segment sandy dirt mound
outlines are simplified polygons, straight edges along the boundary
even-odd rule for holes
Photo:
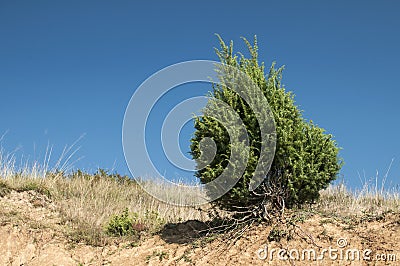
[[[200,221],[189,221],[178,224],[169,224],[158,234],[144,239],[137,244],[127,243],[109,245],[102,247],[95,247],[79,243],[72,243],[66,235],[69,225],[63,221],[54,204],[49,198],[33,191],[18,192],[12,191],[0,198],[0,265],[400,265],[400,214],[388,213],[378,216],[367,216],[356,221],[348,219],[310,215],[296,221],[295,225],[255,225],[243,232],[238,240],[224,236],[207,235],[203,232],[208,226]]]

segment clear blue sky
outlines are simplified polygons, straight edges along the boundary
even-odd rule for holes
[[[84,156],[74,167],[92,171],[98,167],[115,170],[123,174],[127,173],[121,142],[122,123],[125,109],[135,89],[153,73],[169,65],[188,60],[201,59],[218,60],[212,48],[219,44],[213,33],[220,33],[225,40],[233,39],[238,50],[244,50],[240,35],[251,39],[255,33],[258,37],[261,59],[268,65],[273,61],[286,66],[283,81],[287,89],[295,92],[297,104],[305,111],[304,115],[334,135],[342,149],[341,154],[346,163],[341,172],[347,183],[354,187],[361,186],[358,173],[367,178],[374,177],[376,170],[383,176],[391,160],[395,158],[388,181],[395,185],[400,184],[399,100],[400,96],[399,74],[400,48],[400,3],[396,1],[224,1],[140,1],[25,1],[0,1],[0,134],[9,131],[1,145],[8,151],[21,147],[20,153],[26,156],[41,158],[48,142],[55,146],[54,160],[65,145],[73,143],[81,134],[87,134],[79,143],[81,147],[77,157]],[[188,143],[189,134],[182,134],[181,145]],[[160,168],[168,168],[160,157]],[[186,133],[190,131],[190,126],[185,126]]]

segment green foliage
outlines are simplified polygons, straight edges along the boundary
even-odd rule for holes
[[[164,260],[164,259],[168,259],[169,257],[169,256],[168,252],[164,251],[156,251],[156,250],[150,255],[146,256],[146,263],[148,264],[153,257],[158,257],[158,259],[160,262]]]
[[[153,232],[158,230],[165,224],[165,220],[160,217],[158,212],[146,210],[143,216],[141,217],[136,213],[129,213],[128,208],[126,208],[121,214],[112,216],[106,227],[106,231],[108,235],[117,236],[123,236],[136,235],[140,232],[145,231],[149,231]],[[149,230],[151,228],[154,230]]]
[[[153,210],[153,211],[146,210],[144,214],[144,216],[142,220],[142,223],[147,225],[151,225],[152,229],[153,227],[153,232],[157,231],[162,228],[162,226],[167,222],[161,217],[160,217],[159,213]]]
[[[43,195],[46,195],[47,197],[51,197],[51,193],[49,189],[43,184],[39,180],[35,181],[29,181],[25,183],[21,186],[16,189],[16,191],[20,192],[27,191],[35,191]]]
[[[115,236],[122,236],[135,235],[137,231],[135,230],[134,229],[134,225],[137,220],[138,216],[135,212],[131,216],[128,211],[128,207],[119,215],[114,215],[110,220],[106,228],[106,232],[110,235]]]
[[[319,191],[327,187],[331,181],[335,180],[342,165],[341,160],[338,156],[339,149],[332,136],[316,125],[311,121],[305,121],[302,115],[302,111],[295,105],[294,96],[291,92],[287,92],[281,83],[283,67],[276,69],[274,62],[266,75],[264,63],[258,64],[258,49],[256,37],[253,45],[243,38],[251,56],[247,58],[241,53],[233,54],[233,41],[228,45],[218,36],[221,48],[215,50],[222,63],[238,69],[247,74],[256,85],[261,89],[269,104],[275,121],[276,135],[276,151],[270,170],[265,176],[262,185],[254,192],[249,190],[249,184],[257,166],[260,154],[261,132],[255,113],[241,97],[226,87],[215,84],[211,93],[211,99],[221,100],[233,108],[240,117],[244,124],[249,138],[249,160],[245,171],[236,184],[228,193],[218,199],[214,203],[224,209],[230,210],[240,207],[256,206],[267,201],[266,196],[276,193],[276,198],[268,200],[273,201],[279,199],[287,206],[291,206],[314,202],[319,196]],[[204,185],[215,179],[223,172],[227,165],[236,163],[228,160],[233,150],[241,149],[242,143],[236,144],[230,143],[229,134],[222,124],[209,116],[204,115],[195,119],[195,134],[191,141],[191,154],[196,161],[199,169],[195,174]],[[207,137],[213,139],[217,147],[217,152],[212,162],[206,167],[201,169],[204,163],[200,149],[201,140]]]
[[[280,229],[275,227],[273,227],[269,233],[268,238],[267,236],[268,241],[273,242],[271,241],[279,242],[284,238],[290,239],[290,234],[285,230]]]
[[[72,173],[69,177],[72,178],[81,178],[89,180],[94,183],[98,182],[102,179],[107,179],[111,181],[115,181],[116,183],[124,185],[127,184],[132,184],[130,183],[136,184],[136,180],[129,178],[127,175],[123,176],[117,173],[114,173],[110,174],[109,171],[101,168],[100,168],[93,174],[86,173],[80,170],[76,170],[78,171]]]

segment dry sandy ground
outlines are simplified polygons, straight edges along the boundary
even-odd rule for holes
[[[0,198],[0,265],[400,265],[400,214],[390,213],[377,217],[367,217],[356,222],[350,220],[314,215],[307,216],[304,221],[296,221],[297,227],[292,227],[292,231],[285,231],[285,226],[275,227],[276,235],[283,236],[280,242],[272,241],[271,234],[272,226],[258,225],[252,227],[244,233],[238,241],[228,241],[225,236],[196,238],[198,230],[204,229],[204,224],[197,221],[191,221],[180,224],[168,225],[160,234],[147,237],[137,245],[117,244],[100,247],[95,247],[79,243],[72,243],[65,235],[67,224],[62,223],[56,206],[47,197],[32,191],[14,192]],[[288,260],[281,248],[291,253],[292,259]],[[290,235],[290,240],[285,239]]]

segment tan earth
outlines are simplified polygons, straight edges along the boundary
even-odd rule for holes
[[[303,222],[301,217],[296,220],[296,226],[289,226],[254,225],[244,232],[238,240],[224,236],[199,236],[199,232],[207,227],[204,223],[197,221],[190,221],[179,224],[169,224],[158,234],[144,238],[137,244],[109,244],[103,247],[95,247],[80,243],[73,243],[65,234],[67,224],[61,222],[60,216],[54,203],[46,197],[33,191],[18,192],[14,191],[0,198],[0,265],[400,265],[400,214],[393,213],[372,217],[366,217],[356,222],[349,220],[317,215],[305,215]],[[293,258],[289,260],[283,251],[279,253],[279,249],[286,249]]]

